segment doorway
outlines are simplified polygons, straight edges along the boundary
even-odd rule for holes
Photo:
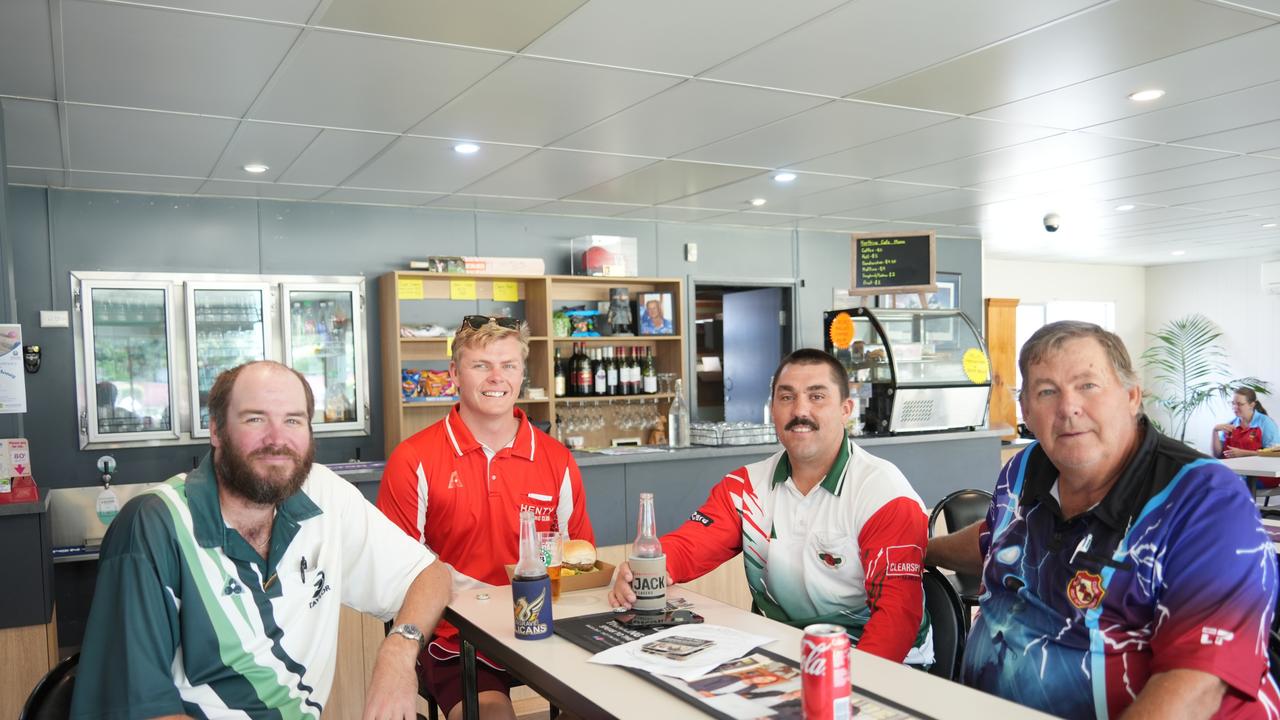
[[[793,346],[793,286],[768,284],[752,285],[721,283],[694,283],[694,342],[693,371],[694,375],[693,400],[696,419],[706,422],[763,422],[771,376],[782,356],[791,351]]]

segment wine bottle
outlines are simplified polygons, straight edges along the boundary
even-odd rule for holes
[[[555,352],[554,363],[554,397],[562,397],[566,396],[567,390],[567,384],[561,356],[561,351],[557,348]]]
[[[657,394],[657,378],[656,365],[653,355],[653,349],[650,347],[646,349],[646,355],[642,369],[642,390],[644,394]]]
[[[606,357],[606,384],[607,394],[611,396],[615,396],[619,394],[619,375],[613,347],[605,347]]]
[[[603,358],[603,351],[600,347],[593,350],[595,357],[593,364],[593,395],[602,396],[606,395],[607,389],[607,375]]]

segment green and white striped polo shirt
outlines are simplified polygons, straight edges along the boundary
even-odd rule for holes
[[[340,606],[344,604],[388,620],[397,611],[412,580],[436,558],[387,520],[352,485],[317,463],[300,491],[278,505],[266,561],[223,519],[208,455],[195,471],[174,477],[131,500],[111,525],[102,547],[97,586],[85,636],[72,711],[72,718],[140,718],[182,713],[198,718],[318,718],[331,689],[335,665]]]

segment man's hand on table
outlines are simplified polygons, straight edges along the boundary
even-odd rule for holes
[[[636,597],[630,586],[633,576],[628,563],[624,562],[617,567],[614,584],[608,596],[611,607],[619,607],[630,609],[635,601]]]
[[[416,669],[418,646],[415,641],[396,635],[390,635],[383,642],[380,648],[367,694],[363,720],[417,720],[416,700],[418,693],[418,680]]]

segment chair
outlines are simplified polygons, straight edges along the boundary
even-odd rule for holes
[[[925,606],[929,614],[932,628],[935,663],[928,671],[932,674],[955,681],[958,677],[967,634],[967,621],[968,613],[954,587],[947,576],[934,567],[926,567],[922,576]]]
[[[964,489],[952,493],[945,497],[934,507],[929,520],[929,536],[933,537],[937,518],[941,515],[944,519],[949,532],[955,532],[985,518],[992,499],[991,493],[976,489]],[[950,579],[965,606],[972,607],[977,605],[981,581],[981,577],[956,572]],[[969,626],[968,614],[966,613],[965,628]]]
[[[19,716],[19,720],[65,720],[69,717],[73,690],[80,655],[78,652],[60,661],[42,678],[29,695]]]

